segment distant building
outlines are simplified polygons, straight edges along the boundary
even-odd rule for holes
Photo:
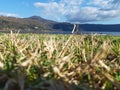
[[[34,29],[38,29],[38,27],[34,27]]]

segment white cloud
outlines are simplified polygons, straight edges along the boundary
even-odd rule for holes
[[[61,0],[59,3],[55,2],[44,3],[38,2],[34,3],[34,5],[36,8],[40,8],[44,9],[42,13],[41,11],[43,17],[44,16],[46,15],[50,17],[50,16],[55,19],[60,20],[62,18],[64,18],[62,17],[72,13],[74,14],[75,13],[79,10],[79,7],[78,7],[82,2],[82,0],[70,0],[72,1],[68,0]]]
[[[107,7],[108,9],[109,5],[108,5],[110,1],[111,3],[111,0],[93,0],[91,1],[87,4],[92,5],[93,5],[101,7]]]
[[[47,7],[45,6],[49,3],[45,3],[37,2],[33,4],[35,5],[34,6],[38,8],[41,7]]]
[[[67,12],[67,10],[65,10],[65,5],[61,3],[54,2],[44,3],[43,3],[38,2],[34,3],[34,6],[38,8],[42,8],[44,10],[41,12],[44,17],[45,15],[50,17],[53,18],[58,19],[59,21],[60,17],[59,19],[58,15],[62,15],[61,16],[66,14]]]
[[[8,16],[15,17],[19,17],[19,15],[11,13],[0,12],[0,15],[6,16],[10,17]]]
[[[84,1],[82,0],[62,0],[59,2],[67,5],[79,5]]]
[[[105,10],[93,7],[82,7],[84,8],[80,9],[81,10],[77,13],[73,15],[74,14],[69,14],[69,16],[67,17],[69,21],[74,22],[82,22],[80,23],[89,22],[96,21],[107,20],[112,19],[118,17],[120,17],[120,13],[119,15],[120,10]]]
[[[43,10],[44,11],[40,12],[44,14],[44,16],[48,16],[52,18],[57,19],[66,18],[67,21],[74,22],[80,22],[80,23],[96,21],[106,20],[115,18],[120,17],[120,0],[60,0],[59,2],[55,2],[55,0],[53,2],[45,3],[38,2],[34,3],[34,6],[37,8],[42,8]]]

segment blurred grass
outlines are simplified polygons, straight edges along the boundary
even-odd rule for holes
[[[55,79],[59,80],[60,79],[67,83],[72,84],[72,83],[78,86],[84,84],[90,87],[95,89],[112,90],[120,90],[120,37],[113,36],[91,35],[60,35],[38,34],[14,34],[10,33],[12,34],[0,34],[0,85],[1,83],[0,88],[5,88],[8,81],[13,80],[18,83],[19,87],[24,90],[25,88],[29,88],[29,86],[35,87],[37,85],[43,81],[48,80]],[[3,76],[7,76],[4,79]]]

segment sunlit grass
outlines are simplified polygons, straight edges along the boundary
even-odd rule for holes
[[[39,34],[41,35],[35,34],[1,34],[0,37],[0,72],[0,88],[7,88],[7,85],[11,82],[18,84],[18,85],[21,89],[22,90],[32,87],[32,88],[36,88],[41,87],[38,85],[44,81],[53,79],[58,80],[62,80],[62,82],[65,82],[70,84],[74,84],[78,86],[84,85],[95,89],[100,88],[98,89],[109,90],[120,89],[120,41],[120,37],[107,36],[95,35],[59,35]]]

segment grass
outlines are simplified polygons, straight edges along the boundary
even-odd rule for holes
[[[32,90],[39,90],[36,88],[39,88],[43,86],[39,86],[42,82],[52,80],[60,80],[65,83],[70,84],[74,84],[79,87],[79,86],[83,86],[87,87],[92,88],[92,90],[100,89],[105,90],[120,90],[120,41],[120,37],[111,36],[93,35],[59,35],[39,34],[41,35],[33,34],[14,34],[10,33],[12,34],[1,34],[0,37],[0,86],[1,90],[9,87],[12,82],[17,88],[17,84],[20,89],[21,90],[26,90],[31,87],[35,89]],[[13,90],[11,89],[5,89],[8,90]],[[65,89],[68,90],[72,90],[70,89]],[[38,89],[41,90],[43,89]]]

